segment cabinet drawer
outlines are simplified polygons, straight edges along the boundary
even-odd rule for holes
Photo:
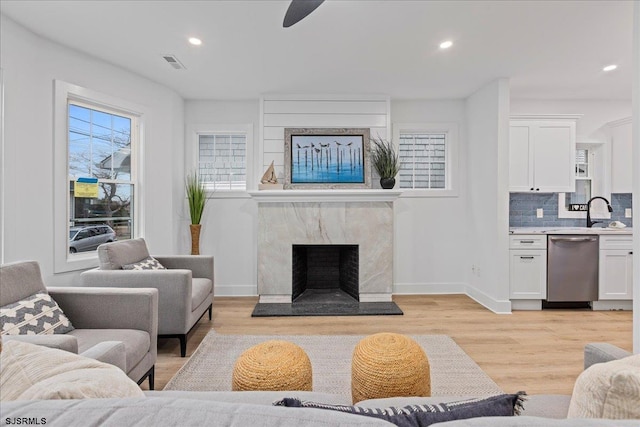
[[[611,249],[632,250],[633,246],[633,236],[630,234],[623,235],[600,235],[599,242],[599,246],[600,250]]]
[[[546,250],[547,246],[547,235],[511,235],[509,237],[510,241],[509,245],[510,249],[541,249]]]

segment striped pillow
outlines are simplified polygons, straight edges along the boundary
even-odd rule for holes
[[[75,329],[69,320],[64,314],[56,302],[46,293],[37,293],[19,301],[0,308],[0,335],[32,335],[55,334],[65,334]]]
[[[286,398],[272,403],[277,406],[311,408],[331,410],[383,419],[400,427],[424,427],[433,424],[447,421],[487,416],[509,416],[518,415],[523,408],[524,392],[520,392],[516,394],[505,394],[453,402],[435,404],[413,405],[401,407],[374,408],[355,406],[326,404],[306,401],[294,398]]]

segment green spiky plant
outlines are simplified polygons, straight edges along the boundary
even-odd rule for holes
[[[187,176],[185,184],[185,190],[187,195],[191,220],[191,224],[200,224],[203,212],[206,202],[206,192],[204,184],[196,172],[195,172]]]
[[[380,137],[376,137],[371,139],[373,146],[371,157],[371,161],[373,166],[381,178],[393,178],[398,174],[400,165],[398,153],[396,151],[395,147],[391,141],[386,141]]]

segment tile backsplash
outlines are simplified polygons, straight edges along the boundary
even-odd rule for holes
[[[509,227],[545,227],[549,226],[564,227],[576,227],[585,226],[587,219],[558,218],[558,193],[510,193]],[[632,207],[632,193],[617,193],[611,195],[611,204],[613,211],[611,214],[611,219],[603,220],[605,225],[612,221],[621,221],[629,227],[632,227],[632,218],[625,218],[625,209]],[[536,218],[536,210],[541,207],[544,211],[544,218]]]

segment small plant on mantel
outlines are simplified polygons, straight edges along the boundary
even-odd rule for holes
[[[387,189],[392,189],[395,185],[395,176],[398,174],[400,165],[398,154],[395,147],[391,141],[385,140],[378,136],[371,139],[373,146],[371,157],[371,161],[374,168],[380,176],[380,183],[382,188]]]
[[[190,227],[192,243],[191,254],[194,255],[199,255],[199,240],[201,228],[201,223],[202,216],[206,202],[206,190],[204,184],[196,172],[195,172],[187,176],[185,183],[185,189],[188,201],[191,221]]]

